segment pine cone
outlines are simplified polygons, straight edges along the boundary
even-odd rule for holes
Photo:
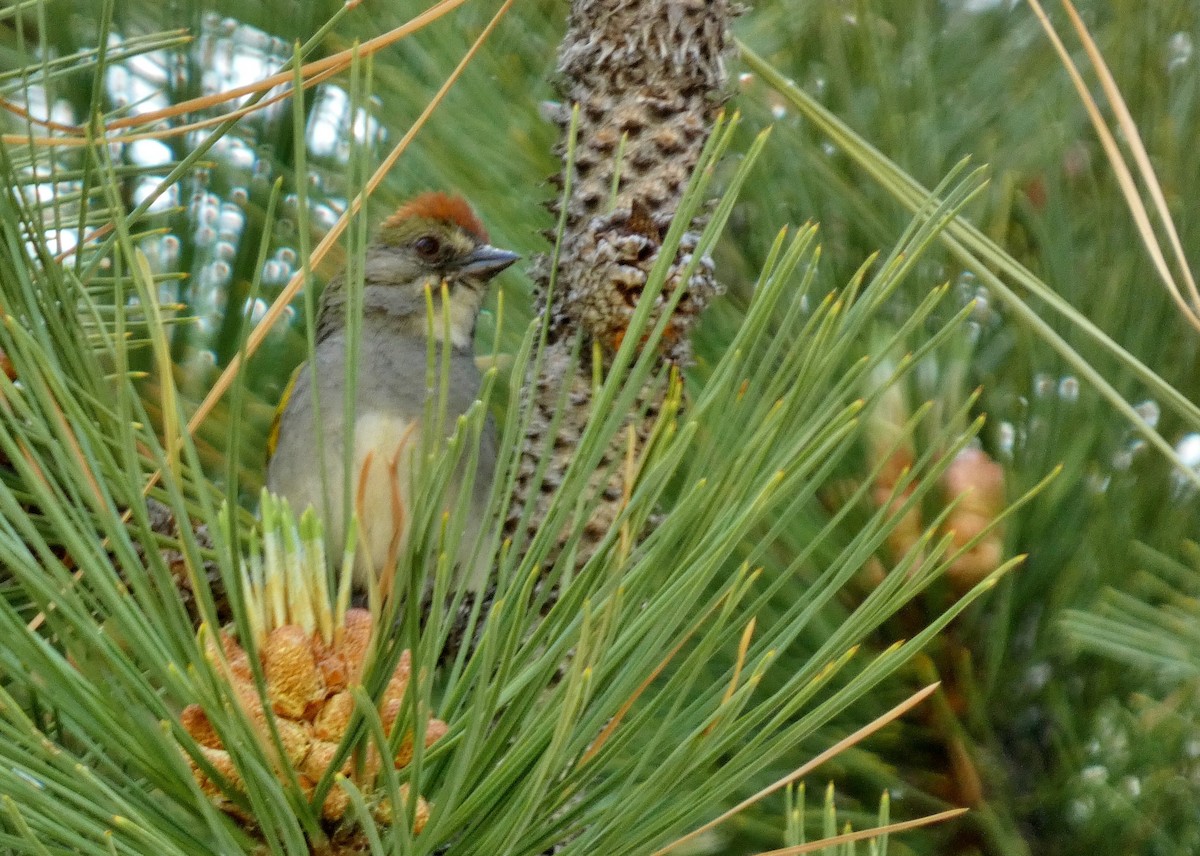
[[[288,764],[311,799],[316,785],[331,766],[354,711],[353,688],[360,684],[373,621],[367,610],[349,609],[343,629],[329,645],[316,633],[291,623],[270,630],[260,653],[269,709],[264,707],[253,681],[248,655],[229,630],[220,633],[220,653],[210,635],[208,644],[209,658],[223,670],[221,653],[228,664],[227,676],[236,696],[271,757],[281,782],[289,781]],[[239,774],[202,707],[191,703],[179,715],[184,729],[198,742],[207,761],[235,788],[241,784]],[[346,758],[338,771],[363,788],[378,823],[391,824],[394,812],[376,785],[381,761],[373,746],[356,774],[354,758]],[[377,707],[385,730],[390,731],[401,710],[410,675],[411,661],[408,651],[403,653]],[[188,759],[197,782],[221,809],[242,820],[249,820],[193,760]],[[346,793],[336,786],[328,792],[321,807],[322,818],[333,825],[343,820],[350,801]],[[413,736],[411,732],[401,740],[392,760],[395,770],[409,765],[413,755]],[[431,717],[424,728],[424,744],[427,748],[448,731],[445,723]],[[428,806],[418,797],[414,831],[419,832],[428,818]],[[279,757],[270,734],[269,715],[279,733],[285,757]]]

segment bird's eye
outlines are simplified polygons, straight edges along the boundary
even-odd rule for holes
[[[423,257],[429,259],[435,258],[439,255],[441,248],[441,244],[436,237],[430,235],[426,235],[417,239],[413,246],[417,253]]]

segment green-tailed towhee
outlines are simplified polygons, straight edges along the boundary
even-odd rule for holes
[[[344,425],[344,392],[346,385],[346,289],[343,275],[336,276],[324,289],[316,322],[315,374],[318,384],[319,414],[313,398],[313,371],[307,363],[299,367],[282,399],[268,444],[267,488],[286,498],[298,514],[311,504],[324,521],[329,560],[339,564],[344,546],[343,500],[345,444],[351,442],[349,483],[358,524],[355,586],[365,587],[372,573],[388,589],[396,558],[403,551],[411,519],[410,472],[428,396],[438,394],[427,386],[427,293],[432,297],[434,312],[433,334],[438,343],[437,366],[441,366],[444,338],[442,284],[449,294],[449,368],[445,423],[450,431],[479,394],[480,378],[473,352],[473,331],[489,280],[519,258],[515,253],[491,246],[481,222],[462,198],[441,193],[426,193],[411,199],[386,220],[365,251],[363,309],[353,425]],[[474,491],[473,532],[485,510],[495,462],[494,436],[489,422],[482,438]],[[318,450],[324,451],[324,486]],[[483,581],[469,578],[466,585],[477,588]]]

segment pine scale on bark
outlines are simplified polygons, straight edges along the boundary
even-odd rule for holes
[[[727,0],[574,0],[557,64],[564,103],[557,118],[565,136],[559,147],[566,168],[566,137],[573,105],[578,105],[575,154],[553,295],[545,297],[551,274],[549,257],[541,257],[534,270],[541,313],[548,313],[548,346],[540,376],[527,376],[523,395],[532,400],[533,416],[524,444],[508,531],[515,536],[522,509],[533,503],[527,538],[532,537],[573,456],[591,412],[592,346],[597,343],[605,371],[623,337],[681,198],[726,95],[724,56],[731,41],[730,24],[739,7]],[[690,278],[683,280],[703,224],[694,221],[677,252],[658,303],[663,306],[677,289],[684,292],[666,331],[659,355],[662,369],[687,364],[690,354],[688,335],[705,305],[718,291],[711,260],[703,258]],[[589,559],[622,508],[622,475],[613,465],[626,456],[627,433],[619,431],[590,481],[597,497],[575,558],[580,566]],[[629,416],[640,451],[654,427],[667,386],[653,378],[642,391],[638,416]],[[569,384],[565,409],[550,435],[563,383]],[[573,367],[571,357],[577,335],[582,335],[582,361]],[[540,460],[550,459],[543,483],[534,484]],[[615,199],[612,180],[619,167]]]

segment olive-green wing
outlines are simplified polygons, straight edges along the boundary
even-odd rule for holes
[[[276,450],[278,443],[282,417],[291,397],[301,371],[305,368],[306,364],[302,362],[292,373],[282,395],[274,414],[267,438],[267,462],[272,459]]]

